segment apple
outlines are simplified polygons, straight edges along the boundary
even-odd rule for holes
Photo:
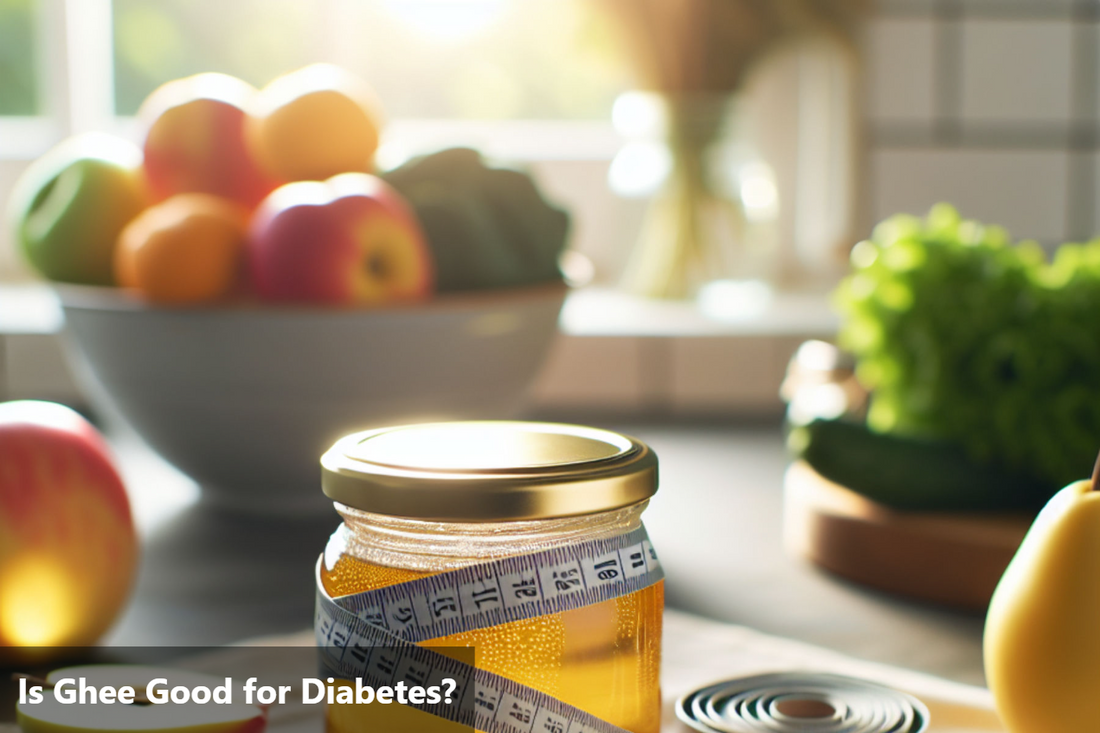
[[[211,194],[234,200],[251,209],[280,183],[262,171],[248,150],[245,140],[246,109],[256,92],[252,86],[237,78],[219,73],[204,73],[168,82],[157,89],[145,100],[137,115],[146,129],[143,146],[145,172],[155,199],[162,200],[176,194],[194,192]]]
[[[380,106],[367,83],[344,69],[330,64],[314,64],[275,79],[261,90],[255,98],[246,127],[246,138],[253,155],[271,175],[290,181],[303,180],[323,180],[344,172],[370,172],[373,168],[373,156],[378,146],[381,123]]]
[[[14,237],[29,264],[41,275],[52,280],[87,284],[108,285],[113,283],[113,256],[116,240],[123,227],[147,205],[147,197],[141,174],[141,151],[129,142],[102,133],[88,133],[67,140],[31,164],[16,182],[9,201],[8,217],[14,231]]]
[[[118,702],[74,703],[67,704],[57,700],[51,690],[45,689],[40,702],[31,704],[30,698],[16,705],[17,721],[23,733],[62,733],[127,731],[131,733],[166,731],[177,733],[262,733],[266,726],[266,714],[260,707],[243,703],[239,690],[233,690],[233,702],[228,704],[186,702],[182,703],[132,704]],[[106,688],[116,691],[121,687],[130,686],[136,693],[143,693],[146,686],[155,679],[165,679],[166,683],[155,688],[158,695],[166,688],[182,686],[192,690],[200,686],[212,690],[225,684],[225,679],[194,672],[152,667],[120,665],[91,665],[57,670],[47,676],[48,683],[57,684],[61,679],[84,680],[87,685],[101,691]],[[66,696],[72,686],[64,687]]]
[[[257,294],[263,299],[348,305],[424,300],[433,290],[433,262],[419,223],[403,198],[379,177],[362,173],[341,174],[323,182],[304,181],[287,184],[274,191],[261,205],[254,216],[247,247],[249,267]]]
[[[137,566],[138,544],[127,495],[103,437],[82,417],[65,406],[47,402],[17,401],[0,404],[0,647],[51,647],[92,645],[118,616],[128,596]]]

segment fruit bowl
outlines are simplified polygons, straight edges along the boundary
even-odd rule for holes
[[[421,421],[510,417],[519,409],[555,335],[566,287],[554,284],[513,290],[484,291],[441,296],[427,303],[360,310],[239,305],[184,309],[153,307],[111,288],[57,285],[77,374],[94,402],[118,412],[161,456],[201,484],[204,500],[252,512],[283,513],[331,509],[331,502],[320,493],[318,458],[339,436],[364,428]]]

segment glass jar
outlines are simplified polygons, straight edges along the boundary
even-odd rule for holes
[[[336,598],[492,560],[624,534],[640,527],[642,513],[657,486],[657,459],[644,443],[609,431],[547,423],[479,422],[423,425],[360,433],[341,440],[323,457],[323,488],[345,521],[328,542],[318,580],[329,595]],[[424,646],[475,647],[476,665],[541,691],[636,733],[657,733],[660,720],[659,666],[664,583],[660,581],[633,593],[583,607],[425,641]],[[343,729],[329,716],[329,730]]]

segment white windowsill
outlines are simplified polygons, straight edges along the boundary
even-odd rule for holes
[[[560,318],[562,331],[572,336],[697,338],[701,337],[738,338],[769,336],[780,337],[835,332],[838,320],[829,307],[827,295],[817,293],[783,292],[775,294],[767,306],[761,306],[759,312],[740,314],[735,312],[722,317],[705,315],[693,301],[663,301],[631,296],[610,288],[588,287],[570,293]]]
[[[19,334],[53,334],[59,331],[63,322],[63,315],[57,298],[47,286],[37,283],[25,284],[0,284],[0,336]]]
[[[0,117],[0,161],[29,162],[42,155],[62,139],[61,123],[49,117],[9,117]]]

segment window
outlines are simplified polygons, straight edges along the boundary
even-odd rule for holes
[[[607,28],[592,3],[581,0],[237,0],[113,0],[115,110],[121,115],[133,114],[149,91],[169,79],[209,70],[223,71],[260,86],[275,76],[315,60],[334,61],[360,74],[375,87],[390,118],[607,120],[615,96],[629,86],[625,66],[614,51]]]
[[[222,71],[261,86],[275,76],[307,64],[322,45],[323,20],[309,2],[271,0],[113,0],[114,109],[118,115],[133,115],[145,97],[159,85],[172,79],[207,71]]]
[[[39,93],[37,81],[37,57],[35,51],[35,0],[0,0],[0,116],[34,116],[39,110]]]

